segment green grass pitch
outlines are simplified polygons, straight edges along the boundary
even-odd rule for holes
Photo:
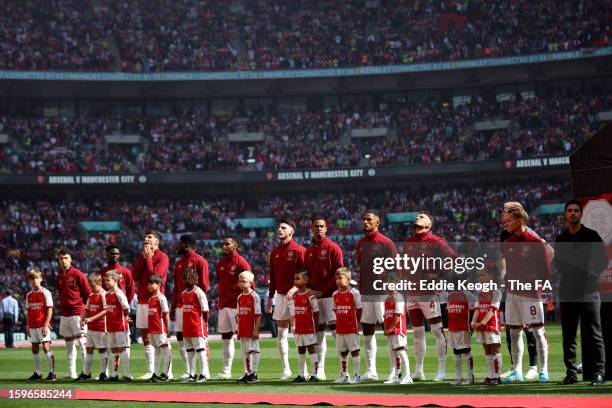
[[[378,345],[377,363],[380,381],[351,385],[336,385],[331,382],[337,375],[339,366],[333,340],[328,336],[328,350],[326,368],[328,381],[309,384],[293,384],[289,381],[279,381],[280,365],[275,339],[261,339],[262,355],[259,372],[259,384],[239,385],[232,381],[221,381],[211,380],[204,384],[181,384],[175,381],[164,384],[150,384],[139,381],[127,384],[88,382],[82,383],[60,380],[54,383],[39,382],[33,383],[26,380],[33,371],[33,363],[29,348],[0,350],[0,388],[31,388],[35,387],[131,391],[215,392],[220,393],[264,393],[339,394],[353,395],[364,394],[378,395],[389,394],[408,395],[521,395],[612,396],[612,382],[600,387],[593,387],[583,382],[569,386],[560,386],[555,383],[563,378],[565,371],[563,363],[560,328],[557,324],[547,327],[549,343],[549,370],[551,382],[545,385],[534,382],[495,386],[476,385],[470,386],[451,386],[448,381],[454,377],[454,366],[452,354],[449,349],[447,364],[447,382],[439,383],[428,381],[407,385],[386,385],[382,383],[388,374],[389,363],[384,335],[377,335]],[[91,401],[47,401],[44,406],[103,407],[119,406],[141,407],[153,407],[155,403],[126,403]],[[434,338],[427,332],[428,347],[426,359],[425,372],[428,379],[433,379],[437,366]],[[474,367],[477,384],[486,376],[482,346],[473,338]],[[142,345],[134,345],[131,354],[131,371],[134,378],[145,372],[144,355]],[[222,342],[212,340],[210,356],[211,374],[215,375],[221,368]],[[58,378],[66,372],[66,354],[64,346],[57,346],[53,348],[55,354]],[[38,407],[42,401],[14,401],[2,400],[0,405],[8,407]],[[242,371],[241,355],[236,342],[236,354],[233,366],[233,378],[238,378]],[[176,345],[173,349],[174,373],[177,377],[182,371],[182,363]],[[297,359],[295,345],[290,338],[290,361],[294,376],[297,371]],[[412,347],[412,335],[409,334],[409,356],[412,370],[414,368],[414,357]],[[507,350],[503,347],[504,371],[510,366]],[[96,354],[93,373],[97,375],[99,362]],[[525,351],[523,367],[528,367],[528,357]],[[44,357],[42,363],[43,373],[47,365]],[[164,404],[164,406],[185,406],[180,404]],[[349,373],[353,370],[349,359]],[[365,366],[362,355],[362,372]],[[80,358],[76,367],[81,367]]]

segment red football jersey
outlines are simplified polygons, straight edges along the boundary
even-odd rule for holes
[[[536,279],[547,279],[551,274],[551,266],[549,257],[547,253],[545,243],[540,236],[536,234],[533,230],[526,228],[524,232],[519,236],[512,234],[503,242],[503,250],[506,263],[506,281],[513,280],[517,280],[531,283],[533,288]],[[507,283],[506,287],[508,292],[530,297],[540,297],[540,290],[525,290],[527,291],[514,290]]]
[[[291,239],[286,245],[282,244],[278,246],[271,252],[270,259],[270,274],[269,293],[272,297],[275,292],[282,294],[286,294],[293,286],[295,272],[305,267],[304,262],[304,256],[306,249]]]
[[[118,287],[113,292],[113,290],[106,292],[106,326],[108,332],[129,332],[129,325],[127,320],[127,316],[124,315],[124,310],[129,310],[129,304],[125,295]]]
[[[46,319],[48,308],[53,308],[53,302],[51,293],[48,289],[41,287],[41,289],[37,291],[31,291],[27,294],[26,299],[27,321],[27,326],[29,329],[42,328],[44,325]]]
[[[238,283],[238,277],[240,273],[247,270],[252,271],[251,267],[245,259],[235,251],[231,257],[227,257],[223,256],[218,262],[215,269],[217,275],[219,291],[219,301],[218,305],[219,309],[227,307],[230,308],[235,308],[237,299],[241,292]]]
[[[405,337],[407,333],[406,318],[406,313],[405,302],[402,296],[399,292],[395,291],[387,297],[384,304],[385,308],[384,321],[385,330],[391,328],[391,327],[396,315],[400,315],[400,318],[393,328],[390,334],[399,334]]]
[[[482,320],[489,310],[494,309],[494,314],[484,327],[482,331],[490,331],[500,333],[501,329],[500,316],[500,311],[499,309],[502,296],[501,292],[498,289],[493,291],[482,291],[478,294],[478,298],[475,307],[479,312],[478,321]]]
[[[88,281],[84,274],[72,265],[67,272],[58,272],[57,277],[57,282],[60,298],[60,308],[61,316],[69,317],[72,316],[81,316],[84,311],[84,306],[91,291],[89,285]]]
[[[209,276],[208,263],[206,259],[194,251],[193,250],[179,259],[174,266],[174,284],[172,294],[172,308],[178,308],[182,307],[181,300],[181,295],[185,288],[185,284],[183,280],[183,272],[188,268],[193,268],[199,279],[199,286],[206,294],[209,288]]]
[[[261,301],[259,296],[255,291],[251,290],[248,294],[241,293],[238,297],[237,302],[238,328],[238,338],[250,338],[253,336],[255,321],[255,317],[261,315]]]
[[[336,316],[336,334],[345,334],[358,333],[357,309],[361,309],[362,307],[360,293],[354,288],[350,288],[344,292],[335,291],[332,297],[333,301],[333,306]]]
[[[92,317],[100,312],[105,309],[106,303],[106,292],[103,288],[99,292],[90,294],[87,301],[86,305],[86,309],[87,317]],[[95,321],[88,323],[87,327],[88,331],[106,332],[106,317],[102,316],[101,318]]]
[[[470,331],[470,310],[474,308],[474,297],[470,292],[464,291],[453,291],[448,296],[447,304],[448,318],[448,330],[452,332],[455,331]]]
[[[311,276],[309,284],[311,288],[322,292],[322,297],[330,297],[337,288],[335,281],[335,271],[344,266],[342,252],[341,248],[335,243],[326,237],[324,237],[319,244],[312,243],[306,250],[304,257],[305,265]]]
[[[190,290],[191,289],[186,289],[182,292],[181,297],[183,308],[183,336],[188,338],[197,337],[207,337],[207,329],[203,317],[203,312],[208,312],[209,310],[207,298],[203,290],[200,287],[196,286]]]
[[[291,315],[294,316],[295,322],[295,334],[312,334],[316,332],[316,329],[314,323],[314,313],[319,311],[318,303],[316,298],[309,289],[303,293],[296,292],[290,303],[290,307]]]
[[[150,292],[148,290],[148,282],[151,275],[157,275],[162,277],[163,281],[161,288],[161,293],[165,293],[165,287],[169,265],[169,259],[166,253],[156,248],[152,258],[145,259],[141,253],[132,267],[132,274],[134,281],[137,285],[137,296],[139,304],[146,304],[150,296]]]
[[[167,300],[165,296],[161,293],[155,296],[151,296],[148,301],[148,333],[155,334],[159,334],[163,333],[168,334],[168,329],[164,322],[163,316],[165,313],[169,313],[169,309]]]

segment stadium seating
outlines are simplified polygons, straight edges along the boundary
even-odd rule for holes
[[[244,1],[183,1],[178,3],[166,0],[144,1],[114,0],[100,4],[70,0],[52,0],[42,4],[2,1],[4,13],[0,20],[0,69],[19,70],[116,71],[133,72],[290,69],[399,64],[546,53],[607,46],[611,31],[606,1],[585,2],[574,0],[562,3],[551,0],[535,2],[524,0],[491,4],[479,1],[454,1],[362,0],[339,3],[330,0],[274,2],[270,0]]]

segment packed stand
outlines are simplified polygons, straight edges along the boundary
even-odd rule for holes
[[[173,2],[167,0],[143,1],[111,0],[96,8],[92,3],[72,0],[54,0],[42,3],[2,1],[3,15],[0,20],[0,69],[17,70],[112,71],[136,72],[292,69],[401,64],[559,52],[608,46],[612,28],[609,22],[612,8],[609,0],[557,2],[553,0],[534,2],[523,0],[508,2],[387,0],[342,2],[312,0],[277,2],[266,0],[247,2],[196,0]],[[116,43],[121,61],[116,65],[108,42]]]
[[[0,2],[3,11],[0,17],[0,70],[32,70],[43,71],[52,70],[75,71],[114,71],[115,58],[109,48],[108,36],[112,34],[114,22],[104,10],[94,11],[89,2],[74,0],[52,0],[40,2],[7,0]]]
[[[555,96],[547,99],[536,98],[495,104],[480,99],[454,108],[439,102],[411,102],[399,99],[380,104],[375,112],[366,112],[355,106],[308,113],[253,115],[245,117],[246,124],[235,116],[211,116],[193,113],[180,117],[147,117],[128,119],[57,117],[47,118],[21,118],[10,115],[0,116],[0,133],[8,134],[15,143],[0,145],[0,172],[22,174],[41,173],[171,173],[207,171],[297,169],[301,168],[326,169],[364,165],[375,166],[439,163],[494,159],[535,157],[543,155],[568,155],[603,124],[596,117],[597,113],[612,110],[612,96]],[[490,119],[508,119],[519,125],[519,130],[476,131],[472,128],[475,122]],[[382,137],[366,140],[349,138],[350,129],[385,127],[394,132],[396,137]],[[266,134],[265,142],[241,143],[227,143],[227,134],[241,130]],[[114,133],[142,135],[144,143],[129,145],[106,144],[103,136]]]
[[[243,40],[247,49],[250,69],[311,68],[400,64],[407,64],[434,61],[448,61],[554,52],[607,46],[611,30],[609,22],[610,8],[609,1],[583,2],[577,0],[562,4],[551,0],[540,2],[519,1],[515,2],[449,1],[433,2],[401,0],[390,0],[374,2],[362,1],[341,4],[331,1],[293,1],[280,3],[269,0],[259,0],[250,4],[245,11],[245,24],[241,27]]]
[[[118,0],[111,3],[116,17],[117,39],[122,60],[121,67],[123,71],[132,72],[182,71],[231,70],[237,68],[237,45],[232,43],[230,29],[240,23],[231,13],[225,13],[231,1],[197,1],[191,0],[178,2],[165,0],[145,1],[141,0],[133,1]]]

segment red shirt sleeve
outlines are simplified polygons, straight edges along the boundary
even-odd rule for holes
[[[128,302],[130,302],[133,300],[135,293],[135,286],[131,271],[129,269],[125,268],[123,270],[123,276],[125,281],[126,289],[126,294]]]
[[[273,250],[270,255],[270,259],[269,261],[270,267],[270,271],[269,292],[269,297],[273,297],[275,293],[276,289],[276,285],[275,274],[273,265],[274,265],[273,259],[274,259],[275,250]]]
[[[172,294],[171,309],[176,309],[178,302],[179,295],[178,290],[179,292],[179,286],[177,283],[178,279],[182,279],[182,277],[179,277],[177,271],[177,266],[175,263],[174,272],[174,282]]]
[[[82,273],[80,273],[79,277],[80,281],[80,285],[79,285],[82,301],[83,299],[83,304],[86,304],[90,294],[92,293],[89,284],[87,277]]]
[[[200,286],[201,288],[205,293],[208,292],[210,286],[209,281],[209,279],[208,262],[203,258],[199,261],[198,266]]]

